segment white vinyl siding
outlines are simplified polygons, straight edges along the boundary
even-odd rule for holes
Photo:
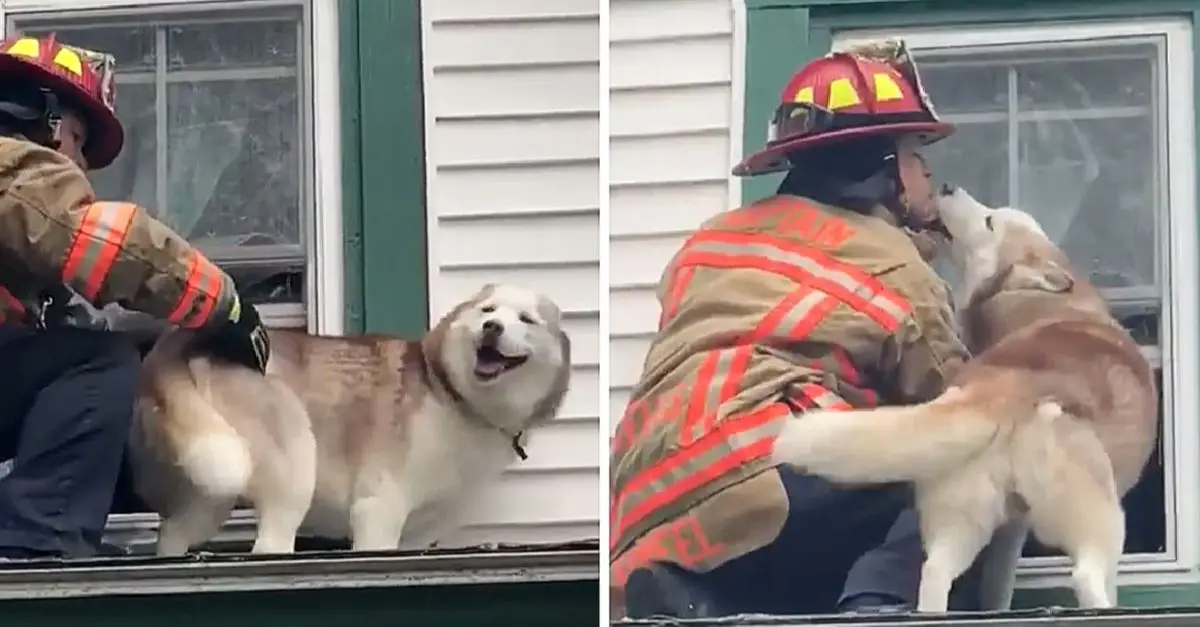
[[[642,369],[644,357],[654,333],[660,309],[654,292],[662,271],[686,236],[709,216],[731,208],[730,172],[732,148],[741,146],[740,131],[735,130],[741,112],[735,110],[734,77],[742,59],[735,59],[734,14],[730,0],[612,0],[610,23],[610,207],[608,217],[610,224],[610,434],[621,414]]]
[[[425,91],[431,318],[435,320],[488,282],[517,283],[546,293],[564,308],[566,330],[572,339],[574,364],[571,389],[560,417],[534,434],[527,461],[516,463],[478,506],[465,529],[448,544],[559,542],[599,538],[599,290],[599,0],[426,0],[421,4]]]

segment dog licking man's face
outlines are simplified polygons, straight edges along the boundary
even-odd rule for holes
[[[482,290],[471,307],[465,310],[454,324],[455,331],[465,336],[464,346],[471,351],[472,381],[478,385],[489,385],[527,370],[538,370],[536,374],[544,376],[547,368],[555,370],[563,363],[562,346],[560,341],[561,313],[557,306],[547,298],[530,290],[512,285],[489,285]]]
[[[944,184],[937,193],[938,211],[941,222],[949,236],[950,250],[954,263],[962,271],[964,282],[962,293],[970,294],[981,284],[1001,270],[1002,247],[1006,241],[1006,235],[1013,229],[1027,230],[1049,240],[1035,218],[1025,212],[1011,207],[991,208],[978,201],[963,189]]]

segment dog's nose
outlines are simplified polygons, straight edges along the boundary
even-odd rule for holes
[[[940,189],[939,194],[942,196],[948,196],[953,195],[957,191],[955,186],[951,184],[947,183],[943,183]]]
[[[491,335],[501,335],[504,331],[504,327],[502,323],[495,319],[491,319],[484,321],[482,328],[485,333]]]

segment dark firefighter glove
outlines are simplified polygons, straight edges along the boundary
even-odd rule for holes
[[[240,298],[231,308],[229,317],[226,322],[219,323],[210,329],[200,330],[191,345],[192,351],[218,359],[243,365],[265,374],[270,355],[270,343],[267,331],[256,308],[249,303],[241,302]]]

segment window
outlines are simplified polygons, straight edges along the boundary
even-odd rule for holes
[[[1157,364],[1161,362],[1159,330],[1163,300],[1160,261],[1161,215],[1166,213],[1165,164],[1159,154],[1165,139],[1159,94],[1161,41],[1132,38],[1079,45],[1035,44],[996,51],[983,48],[931,51],[921,60],[923,80],[940,113],[959,124],[957,137],[929,150],[931,166],[938,176],[967,186],[988,204],[1021,206],[1034,212],[1050,235],[1109,298],[1115,311]],[[1136,554],[1167,552],[1162,455],[1159,451],[1141,484],[1129,495],[1126,552]],[[1026,556],[1061,555],[1032,540],[1025,551]],[[938,269],[948,276],[954,273],[947,267]]]
[[[964,186],[987,204],[1018,206],[1033,212],[1081,272],[1086,272],[1159,370],[1162,397],[1160,446],[1139,485],[1124,499],[1127,512],[1126,570],[1162,569],[1161,562],[1195,565],[1194,465],[1189,454],[1176,454],[1175,443],[1195,441],[1196,400],[1180,376],[1195,376],[1196,350],[1193,341],[1177,342],[1178,330],[1196,327],[1195,281],[1190,272],[1172,268],[1194,268],[1195,192],[1190,30],[1184,23],[1160,23],[1086,24],[913,32],[903,33],[916,52],[923,83],[941,116],[958,124],[958,133],[926,151],[935,178]],[[1026,569],[1050,575],[1063,569],[1062,555],[1031,541],[1025,549]],[[838,47],[881,34],[856,33],[839,41]],[[938,268],[954,282],[951,268]]]
[[[90,175],[99,198],[132,200],[149,209],[200,248],[234,277],[249,300],[259,305],[268,325],[305,327],[307,309],[316,305],[307,274],[318,263],[310,251],[317,222],[313,190],[309,63],[307,59],[308,8],[299,2],[231,8],[228,4],[204,10],[161,7],[148,18],[146,10],[110,10],[9,14],[8,31],[37,35],[53,32],[65,43],[116,55],[117,114],[127,130],[123,152],[111,166]],[[122,473],[106,538],[116,544],[149,548],[156,539],[158,521],[133,494],[127,473]],[[236,511],[218,541],[252,539],[254,526],[250,511]]]
[[[63,42],[116,55],[117,112],[126,129],[126,143],[116,162],[90,176],[100,198],[129,199],[150,209],[231,273],[249,300],[262,305],[269,322],[291,326],[304,326],[306,251],[314,214],[309,182],[307,118],[302,48],[304,25],[302,6],[269,9],[246,9],[175,12],[149,19],[126,13],[19,14],[10,19],[10,30],[41,36],[53,31]]]

